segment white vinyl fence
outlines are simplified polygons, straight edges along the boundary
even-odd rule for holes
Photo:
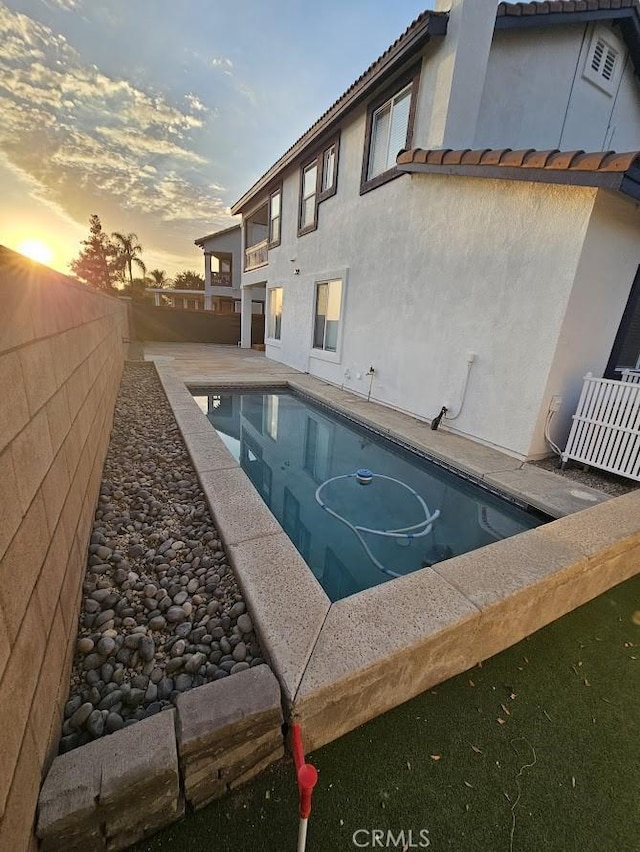
[[[626,369],[622,371],[621,380],[625,382],[640,383],[640,370],[632,369]]]
[[[565,450],[562,456],[563,464],[570,459],[616,474],[640,481],[640,374],[630,370],[634,375],[626,381],[596,378],[589,373],[585,378],[583,387]]]

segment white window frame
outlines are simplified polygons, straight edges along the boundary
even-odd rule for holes
[[[282,332],[282,321],[284,298],[284,288],[281,286],[267,288],[267,314],[266,318],[267,332],[266,342],[270,345],[277,346],[281,346]],[[272,337],[270,333],[271,332],[272,316],[271,298],[277,291],[281,291],[280,304],[280,326],[279,331],[280,333],[278,337]],[[275,319],[274,322],[274,331],[275,327]]]
[[[319,178],[321,171],[321,166],[317,157],[302,168],[301,176],[300,199],[299,222],[299,235],[315,229],[317,225],[318,187]],[[315,182],[313,186],[313,191],[305,195],[304,191],[306,174],[315,168]],[[306,206],[306,202],[311,200],[313,198],[313,213],[311,221],[306,224],[303,220],[304,213]]]
[[[337,145],[335,142],[325,148],[322,154],[322,160],[321,195],[330,192],[334,189],[337,175]],[[328,177],[330,177],[330,183],[327,182]],[[330,162],[330,171],[327,167]]]
[[[409,83],[382,104],[373,112],[371,120],[371,133],[369,143],[367,175],[367,181],[372,180],[389,171],[395,166],[395,161],[376,173],[372,173],[374,147],[376,139],[375,132],[377,117],[380,113],[390,107],[389,126],[387,132],[387,137],[385,143],[385,163],[388,162],[390,153],[389,149],[394,111],[397,102],[402,98],[408,95],[409,101],[409,111],[407,115],[407,124],[405,130],[405,143],[411,119],[411,105],[413,83]]]
[[[280,245],[281,241],[282,215],[282,186],[270,193],[269,199],[268,218],[269,216],[267,240],[268,239],[268,248],[274,248]],[[278,201],[278,211],[277,215],[273,216],[273,200],[277,197]],[[277,220],[278,234],[276,238],[273,237],[274,224]]]
[[[348,271],[345,267],[338,270],[330,271],[314,278],[313,286],[311,290],[310,325],[310,358],[335,363],[341,363],[345,321],[348,284]],[[342,285],[341,290],[341,298],[338,331],[335,352],[314,347],[315,326],[318,286],[335,280],[340,280]]]

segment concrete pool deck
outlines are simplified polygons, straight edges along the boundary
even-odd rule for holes
[[[287,717],[303,724],[308,750],[319,747],[379,714],[487,658],[640,571],[640,490],[616,499],[541,469],[530,467],[504,453],[442,430],[433,433],[426,423],[271,361],[251,350],[199,344],[145,344],[145,358],[154,361],[269,659],[281,685]],[[186,386],[221,388],[241,385],[290,387],[486,485],[542,510],[557,521],[331,603],[304,561],[203,414]]]

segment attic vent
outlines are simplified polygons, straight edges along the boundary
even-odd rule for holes
[[[618,55],[616,51],[610,47],[600,38],[596,42],[593,54],[591,65],[592,70],[601,75],[607,82],[612,79]]]
[[[609,94],[613,94],[618,67],[620,63],[621,52],[606,39],[597,33],[592,40],[591,45],[584,72],[586,78]]]

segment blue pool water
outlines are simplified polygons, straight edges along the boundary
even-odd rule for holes
[[[542,518],[458,475],[322,407],[289,392],[240,391],[219,393],[200,389],[193,394],[207,417],[333,601],[386,581],[534,527],[544,522]],[[355,471],[368,469],[373,475],[358,478]]]

